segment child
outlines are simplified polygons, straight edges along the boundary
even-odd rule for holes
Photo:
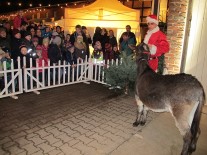
[[[42,54],[41,55],[44,60],[45,64],[45,66],[48,66],[48,52],[49,42],[49,38],[44,38],[43,41],[41,49],[42,47]]]
[[[107,60],[112,61],[110,60],[114,59],[114,52],[110,43],[106,43],[105,46],[105,61],[109,61]]]
[[[81,59],[82,60],[84,61],[86,56],[86,45],[84,41],[83,42],[83,38],[80,34],[78,37],[77,35],[76,41],[74,43],[75,50],[77,58],[81,63]]]
[[[118,59],[119,61],[120,57],[120,51],[119,51],[117,46],[115,46],[113,47],[114,55],[114,60]]]
[[[4,73],[1,73],[2,70],[3,72],[4,67],[3,66],[3,62],[5,57],[5,53],[0,47],[0,90],[3,90],[4,86]]]
[[[74,46],[70,46],[69,48],[68,46],[68,49],[66,53],[66,62],[71,65],[70,72],[70,79],[73,75],[72,76],[73,73],[73,69],[74,71],[74,75],[73,79],[76,79],[76,71],[77,63],[77,59]],[[68,73],[68,69],[66,69],[66,73]],[[69,75],[67,74],[66,74],[67,76]]]
[[[33,58],[33,55],[30,54],[33,52],[29,51],[28,50],[27,46],[23,45],[21,45],[20,48],[20,65],[23,70],[23,74],[25,74],[24,72],[25,70],[23,69],[27,68],[31,68],[36,67],[36,57],[37,59],[36,52]],[[33,82],[33,87],[36,84],[32,79],[31,76],[27,76],[27,85],[29,89],[31,88],[30,85],[30,81],[31,79]],[[36,74],[35,70],[33,70],[29,73],[36,78],[35,76]],[[24,56],[26,60],[26,64],[24,64]],[[32,66],[30,66],[30,58],[32,62]]]
[[[11,57],[11,53],[9,49],[9,48],[4,47],[3,49],[2,47],[2,51],[5,53],[2,55],[2,58],[0,58],[2,60],[0,60],[2,63],[2,65],[5,61],[6,63],[5,62],[6,66],[6,70],[10,70],[11,68],[11,59],[10,55]],[[5,77],[5,74],[6,74],[7,80],[7,82],[8,84],[11,80],[11,72],[9,72],[5,73],[4,75]],[[10,84],[9,88],[9,92],[11,92],[11,88],[12,88]],[[4,67],[3,64],[2,67]]]
[[[96,41],[96,42],[94,46],[94,50],[92,54],[92,57],[94,61],[94,63],[101,62],[103,61],[103,54],[102,47],[100,41]]]
[[[38,37],[33,37],[32,40],[32,45],[34,48],[35,49],[37,47],[38,43],[39,42]]]
[[[35,51],[34,53],[31,49],[26,48],[28,47],[24,45],[21,45],[20,48],[20,64],[21,68],[27,68],[36,67],[36,60],[37,56]],[[26,64],[24,64],[24,56],[26,60]],[[30,66],[30,59],[32,63],[32,66]]]
[[[42,67],[44,62],[44,59],[42,57],[42,49],[41,45],[39,45],[36,47],[36,51],[38,58],[36,59],[37,65],[37,67]],[[39,74],[39,80],[42,81],[42,69],[40,69],[38,70]],[[45,67],[45,64],[44,65]]]
[[[72,67],[76,67],[77,65],[77,58],[75,53],[75,49],[74,46],[70,46],[70,48],[69,46],[66,54],[66,62],[72,66]]]

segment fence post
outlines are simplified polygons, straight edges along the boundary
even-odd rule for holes
[[[26,63],[26,58],[24,55],[23,60],[23,70],[24,78],[23,76],[24,82],[24,90],[26,93],[28,89],[27,82],[27,76]]]
[[[92,79],[93,75],[92,77],[93,72],[91,71],[93,71],[93,67],[92,58],[89,57],[88,62],[89,69],[88,70],[88,76],[89,80],[93,80]]]
[[[20,92],[23,93],[23,72],[21,66],[20,62],[21,64],[20,57],[17,58],[18,70],[19,74],[18,79],[19,88],[18,86]]]

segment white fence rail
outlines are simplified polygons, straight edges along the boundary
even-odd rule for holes
[[[15,95],[25,92],[34,92],[39,94],[39,90],[47,89],[62,86],[83,82],[88,83],[91,81],[97,82],[102,84],[106,84],[104,68],[109,66],[109,61],[106,63],[103,61],[99,63],[90,59],[84,59],[87,61],[78,61],[77,65],[72,66],[64,61],[63,63],[60,62],[51,66],[50,65],[46,66],[44,65],[44,61],[42,61],[42,66],[40,66],[36,62],[36,67],[30,58],[29,67],[26,67],[26,58],[24,57],[22,66],[20,58],[18,58],[17,64],[18,68],[14,68],[13,59],[11,62],[11,69],[6,68],[6,62],[4,62],[4,67],[2,71],[0,71],[0,75],[3,75],[1,80],[4,81],[4,86],[1,86],[0,94],[0,98],[8,97],[8,96],[12,97],[16,99],[19,98]],[[110,62],[118,64],[118,60],[114,61]],[[50,64],[50,61],[47,63]]]
[[[6,61],[3,62],[3,69],[4,70],[0,71],[1,78],[0,89],[1,87],[0,94],[0,98],[7,97],[9,96],[15,99],[19,98],[16,95],[23,93],[22,76],[22,69],[20,67],[20,63],[18,63],[18,65],[16,69],[14,67],[14,63],[12,59],[11,61],[11,68],[6,68],[7,66]],[[18,62],[20,62],[20,58],[18,58]]]

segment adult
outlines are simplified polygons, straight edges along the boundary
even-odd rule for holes
[[[162,32],[160,30],[158,26],[158,20],[156,15],[150,15],[146,18],[148,27],[147,35],[146,33],[144,40],[144,43],[148,44],[150,51],[150,56],[149,65],[155,72],[158,68],[158,58],[165,53],[169,51],[169,44],[166,38],[166,35]]]
[[[87,40],[88,41],[84,43],[86,43],[87,53],[88,51],[87,55],[89,58],[90,52],[89,44],[92,44],[92,40],[90,35],[87,30],[86,26],[82,26],[82,30],[85,35],[86,35]]]
[[[109,43],[109,38],[107,30],[104,28],[102,28],[101,33],[101,42],[100,40],[102,47],[103,51],[105,51],[105,44],[108,43]]]
[[[24,38],[26,33],[27,33],[27,26],[28,26],[26,22],[23,21],[21,24],[20,29],[21,37]]]
[[[51,66],[56,65],[60,64],[58,63],[61,62],[61,64],[62,64],[64,57],[63,59],[63,55],[61,47],[61,41],[62,41],[60,37],[61,36],[57,36],[51,41],[53,42],[49,45],[48,52],[48,57],[50,60],[50,64]],[[58,67],[57,69],[56,67],[55,72],[54,71],[53,69],[50,69],[50,78],[51,76],[50,80],[52,81],[56,79],[57,81],[58,77]],[[60,72],[61,77],[62,77],[63,71],[63,70],[61,67]],[[54,76],[55,73],[55,77]]]
[[[77,59],[79,59],[80,63],[82,59],[84,62],[87,53],[86,50],[87,50],[85,42],[84,43],[83,38],[80,34],[78,37],[77,35],[77,38],[74,44],[76,56],[77,56]]]
[[[83,41],[87,46],[88,42],[87,38],[85,34],[82,30],[82,29],[81,25],[76,25],[75,29],[77,30],[71,35],[70,40],[72,45],[74,45],[75,41],[77,41],[77,36],[82,36],[83,40]],[[89,56],[89,52],[87,48],[86,51],[87,56]]]
[[[134,39],[130,37],[128,33],[126,32],[125,31],[122,35],[122,41],[120,45],[119,44],[119,48],[121,52],[125,52],[126,54],[126,56],[128,56],[132,54],[133,52],[133,51],[135,44]]]
[[[36,31],[34,27],[30,27],[29,32],[31,33],[31,37],[34,38],[36,34]]]
[[[115,47],[117,47],[117,40],[115,36],[114,37],[114,33],[113,30],[109,30],[109,43],[111,44],[112,48]]]
[[[61,62],[63,58],[62,58],[61,43],[61,38],[58,36],[57,36],[51,41],[53,42],[49,45],[48,52],[48,57],[50,60],[51,65],[55,64],[57,65],[60,60]]]
[[[43,37],[42,38],[42,33],[41,29],[37,29],[36,32],[35,38],[36,36],[38,39],[38,44],[41,45],[42,45]]]
[[[61,39],[61,46],[63,44],[65,39],[64,32],[65,31],[62,31],[60,26],[57,26],[56,28],[56,32],[57,32]]]
[[[7,37],[6,29],[4,27],[0,27],[0,47],[2,48],[6,47],[10,49],[11,49],[11,44],[10,46],[11,42],[10,38]]]
[[[20,47],[22,44],[21,34],[19,30],[18,29],[14,29],[13,31],[13,35],[11,45],[11,57],[14,61],[16,64],[17,60],[17,57],[20,56],[21,52],[20,54]]]
[[[7,36],[7,38],[11,39],[12,35],[12,31],[10,22],[9,21],[5,21],[3,24],[3,26],[6,30]]]
[[[132,32],[131,31],[131,26],[130,25],[126,25],[126,32],[130,39],[134,39],[133,40],[136,46],[137,43],[135,34]],[[119,40],[120,45],[123,40],[122,36]]]
[[[97,41],[101,42],[101,36],[102,38],[101,34],[101,30],[103,30],[99,27],[96,27],[95,32],[93,36],[93,41],[92,46],[94,47]]]
[[[13,23],[13,29],[18,29],[19,31],[22,24],[22,22],[26,22],[27,24],[27,20],[25,16],[24,17],[24,12],[21,10],[20,10],[17,15],[18,16],[15,16]]]

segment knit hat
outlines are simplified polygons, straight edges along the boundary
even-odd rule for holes
[[[22,48],[27,48],[27,46],[23,44],[19,47],[20,51]]]
[[[21,33],[20,32],[18,29],[14,29],[13,32],[14,37],[17,33]]]
[[[37,37],[33,37],[32,40],[32,42],[38,42],[38,38]]]
[[[42,48],[41,45],[37,45],[36,50],[36,52],[42,52]]]
[[[148,24],[149,23],[155,23],[157,26],[159,22],[157,16],[155,15],[150,15],[146,18]]]
[[[61,43],[61,38],[58,36],[56,36],[52,41],[53,45],[54,44],[60,45]]]

